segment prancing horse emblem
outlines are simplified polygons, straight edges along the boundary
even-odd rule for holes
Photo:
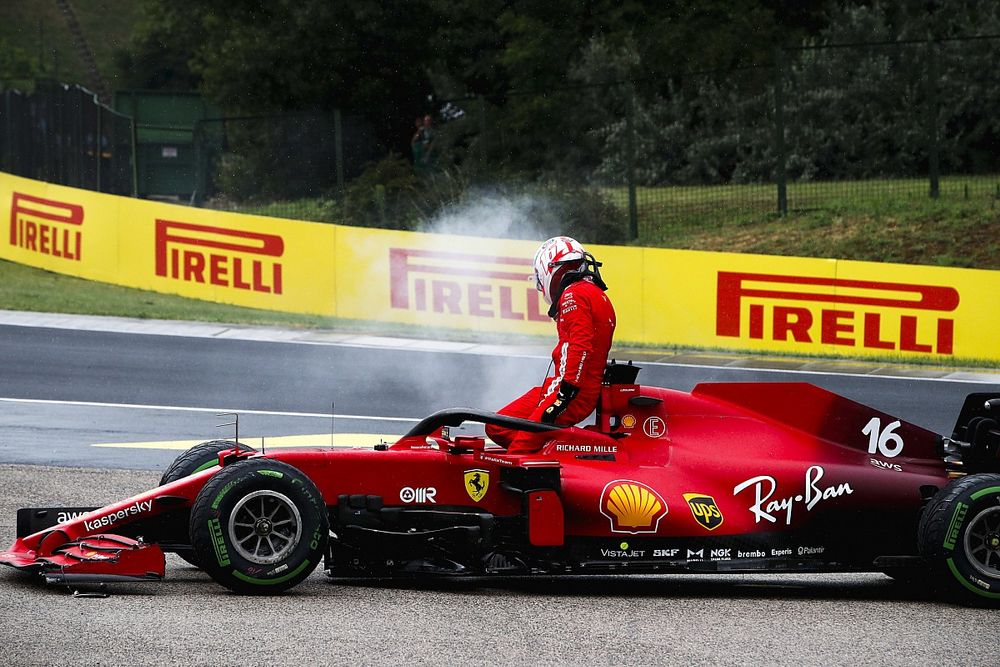
[[[485,496],[489,487],[489,471],[481,469],[466,470],[464,474],[465,485],[465,489],[473,501],[478,502]]]

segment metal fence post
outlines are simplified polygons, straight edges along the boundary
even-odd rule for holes
[[[479,124],[479,143],[478,147],[479,167],[480,177],[482,178],[487,172],[488,157],[487,146],[487,131],[486,108],[484,95],[480,94],[477,97],[477,108]]]
[[[0,156],[0,166],[9,173],[21,173],[14,170],[14,162],[12,106],[11,99],[13,93],[9,90],[4,92],[4,130],[5,134],[4,141],[4,154]]]
[[[344,197],[345,178],[344,173],[343,144],[342,119],[340,108],[334,110],[334,142],[337,198],[341,202]]]
[[[775,71],[774,90],[774,97],[775,113],[774,117],[775,129],[776,176],[777,194],[777,207],[779,215],[786,216],[788,211],[787,200],[786,161],[784,107],[784,51],[780,46],[774,49],[774,67]]]
[[[928,107],[927,111],[928,123],[928,154],[929,196],[933,199],[937,199],[940,194],[939,134],[938,133],[939,100],[938,93],[939,65],[937,44],[932,38],[928,38],[928,71],[927,75]]]
[[[95,144],[96,164],[96,190],[99,192],[104,192],[102,185],[102,155],[103,111],[102,107],[98,104],[96,109],[97,113],[97,128]]]
[[[205,159],[204,138],[204,119],[196,119],[192,129],[192,147],[194,155],[194,185],[190,203],[200,207],[207,195],[207,168],[203,163]]]
[[[638,224],[635,167],[635,141],[634,112],[635,108],[634,93],[634,88],[631,84],[627,84],[626,89],[626,173],[628,196],[629,240],[637,240],[639,236]]]
[[[131,178],[132,176],[132,197],[138,197],[138,176],[137,153],[137,125],[134,115],[130,119],[131,166],[132,168]]]

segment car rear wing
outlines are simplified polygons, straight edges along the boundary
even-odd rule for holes
[[[943,439],[943,452],[950,457],[948,462],[966,472],[1000,472],[1000,393],[992,392],[968,393],[958,417],[951,437]]]

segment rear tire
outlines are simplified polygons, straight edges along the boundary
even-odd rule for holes
[[[293,466],[275,460],[256,458],[231,464],[212,477],[196,497],[191,513],[190,532],[195,554],[205,571],[217,582],[236,593],[263,595],[280,593],[293,587],[309,576],[325,554],[329,536],[328,511],[320,492],[309,478]]]
[[[1000,473],[981,473],[958,478],[949,484],[937,494],[922,516],[918,532],[918,541],[921,554],[930,565],[936,580],[948,593],[968,603],[984,606],[1000,606]]]

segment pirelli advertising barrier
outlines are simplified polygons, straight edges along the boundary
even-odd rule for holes
[[[516,241],[366,229],[235,214],[107,195],[46,184],[0,173],[0,206],[9,225],[0,244],[0,258],[82,278],[218,302],[272,310],[448,328],[552,335],[552,325],[545,314],[547,308],[529,277],[536,241]],[[892,264],[594,245],[590,249],[600,259],[618,315],[618,342],[828,355],[914,358],[1000,360],[1000,272]]]

